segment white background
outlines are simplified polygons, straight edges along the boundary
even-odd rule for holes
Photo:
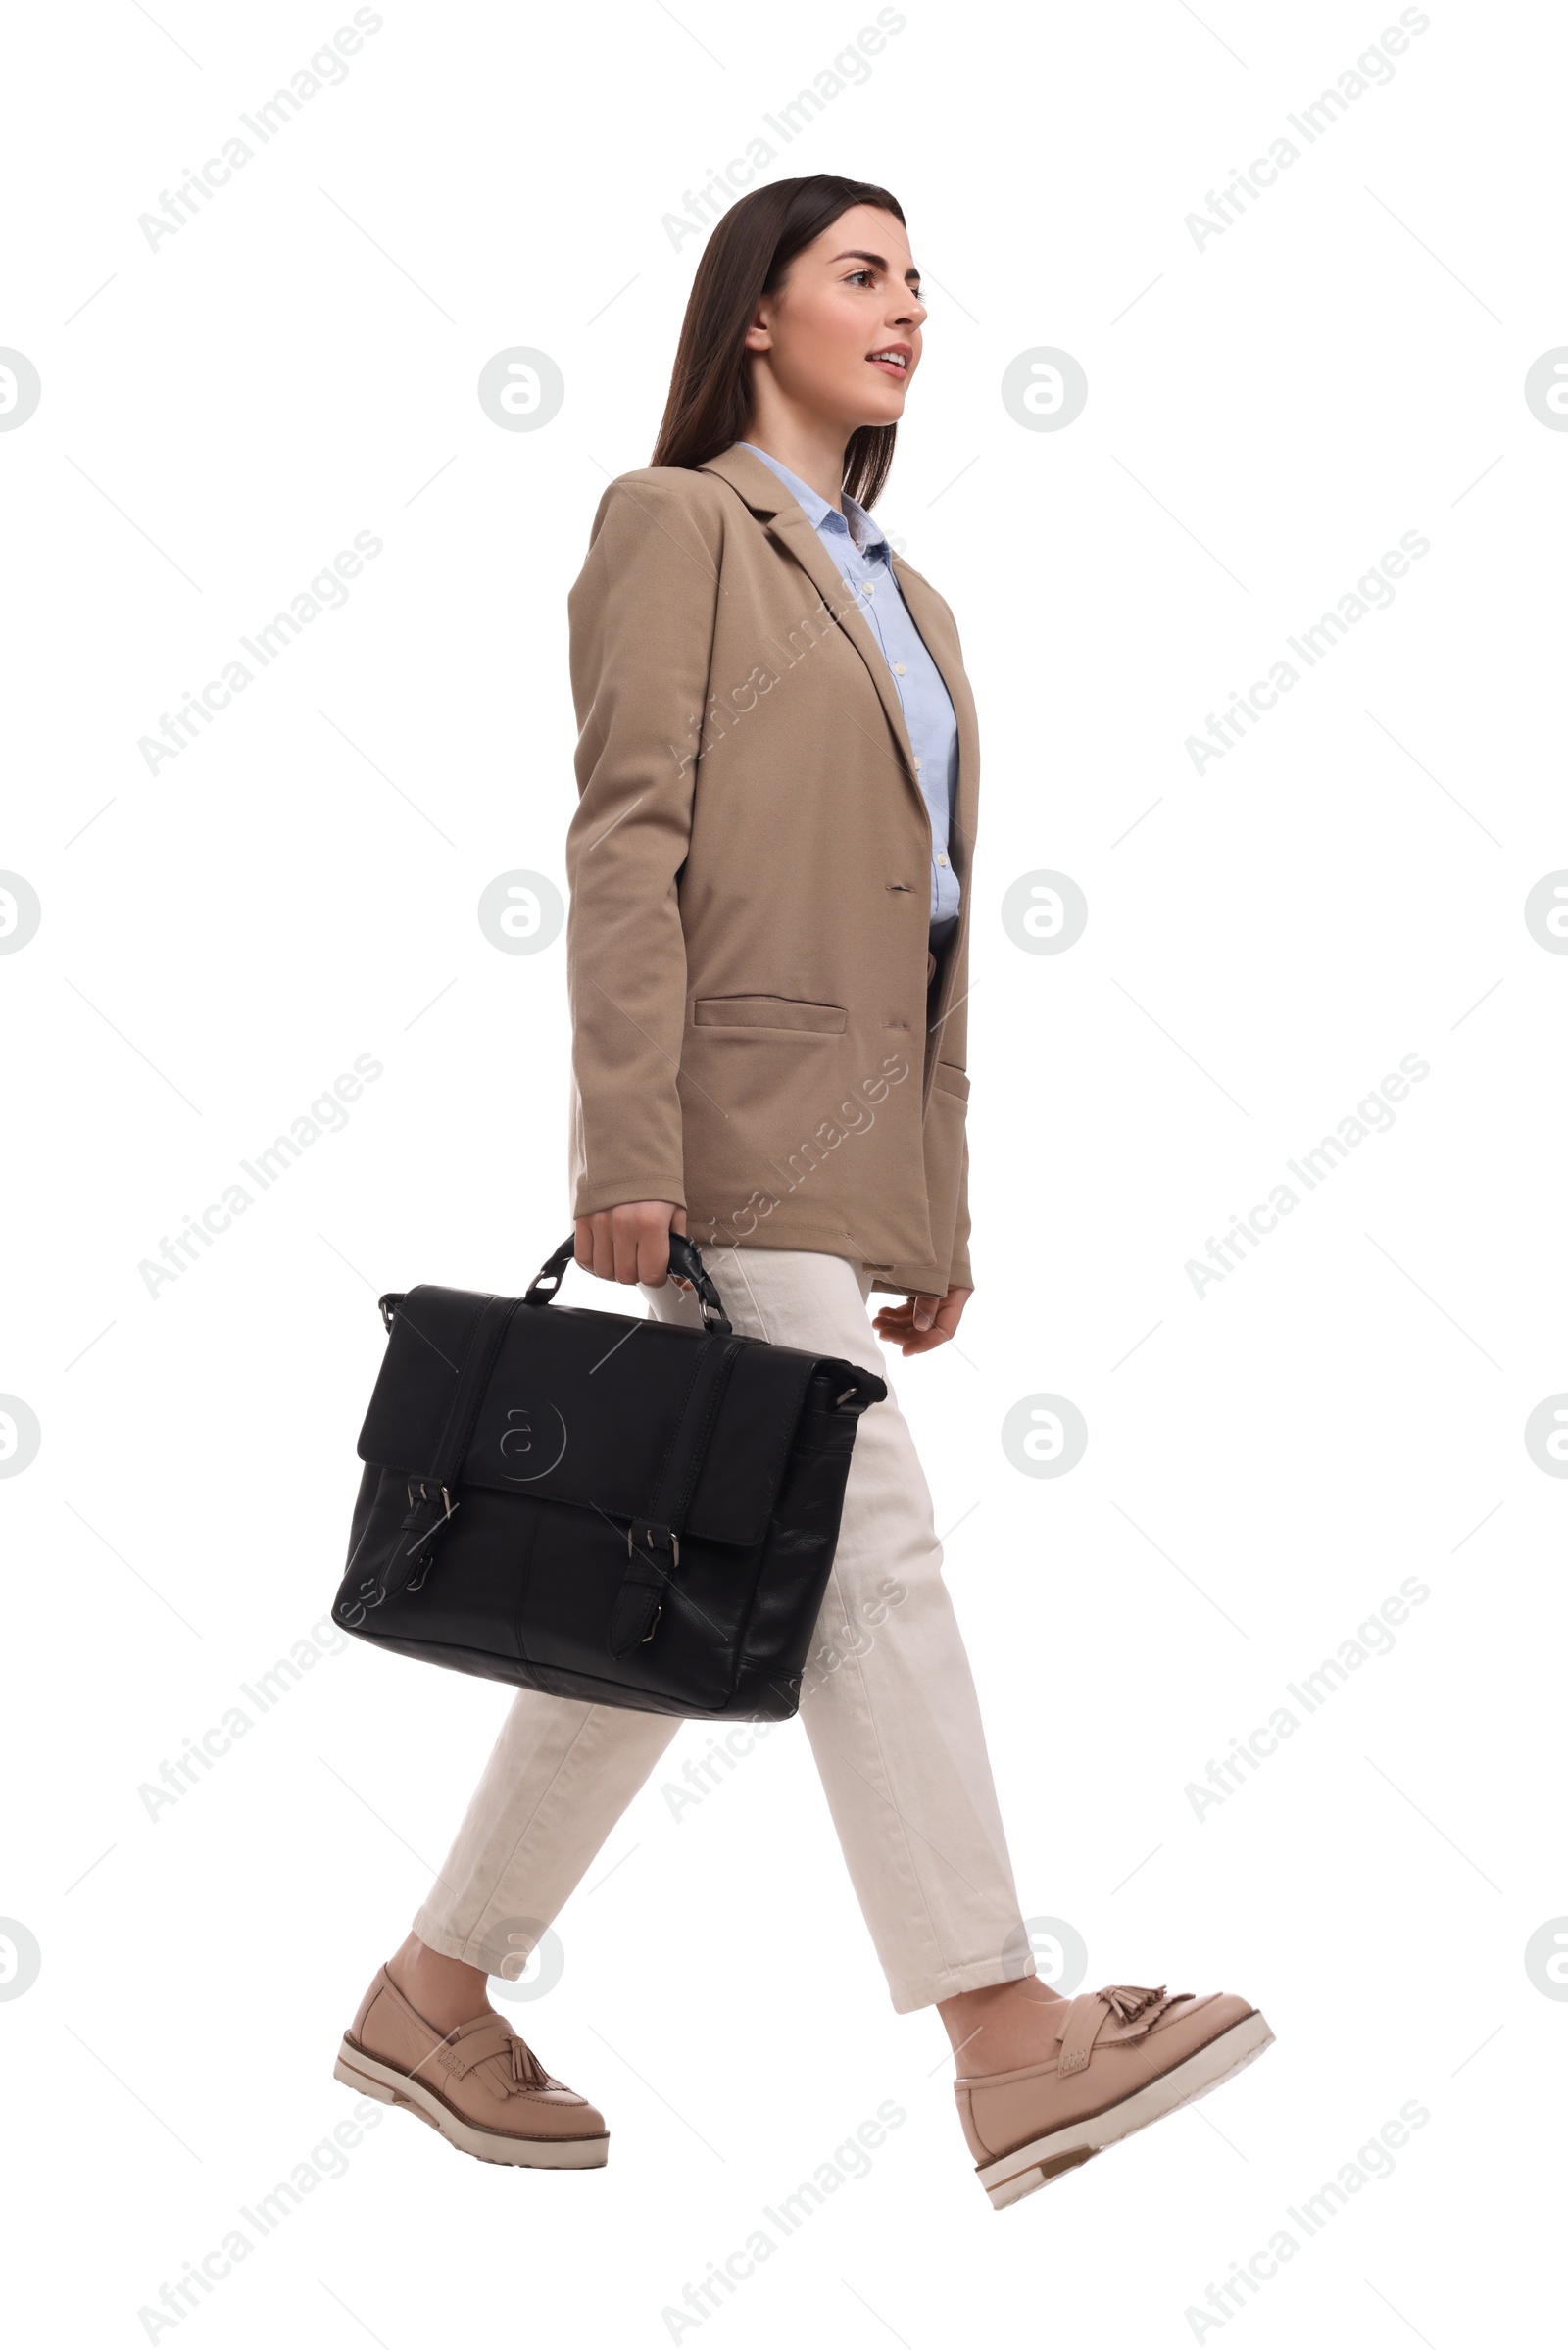
[[[1000,2216],[973,2183],[935,2014],[893,2016],[796,1722],[677,1819],[662,1789],[713,1733],[686,1728],[560,1919],[561,1983],[515,2012],[552,2068],[609,2111],[610,2168],[561,2176],[480,2167],[395,2114],[161,2341],[664,2343],[680,2296],[887,2099],[908,2120],[689,2340],[936,2347],[961,2339],[1453,2345],[1523,2334],[1560,2205],[1548,2184],[1568,2010],[1526,1975],[1528,1937],[1568,1909],[1557,1787],[1563,1487],[1526,1454],[1525,1417],[1562,1388],[1562,959],[1527,932],[1525,894],[1567,861],[1559,720],[1565,439],[1526,407],[1526,368],[1566,340],[1561,241],[1562,22],[1546,10],[1449,6],[1242,218],[1200,249],[1185,222],[1398,18],[1371,2],[1019,11],[910,0],[904,29],[768,170],[866,176],[902,199],[932,314],[881,519],[956,610],[985,744],[972,954],[974,1297],[956,1346],[890,1368],[928,1466],[1028,1917],[1069,1921],[1100,1982],[1240,1988],[1267,2012],[1278,2045],[1225,2090]],[[662,220],[848,46],[872,10],[395,5],[350,67],[156,252],[137,223],[349,19],[299,0],[262,11],[99,3],[12,25],[3,164],[11,253],[0,337],[40,370],[38,413],[1,442],[11,678],[0,861],[40,895],[39,934],[0,965],[10,1184],[0,1387],[38,1415],[38,1457],[1,1487],[8,1834],[0,1908],[37,1937],[42,1971],[1,2013],[18,2338],[140,2342],[157,2296],[351,2113],[333,2047],[445,1853],[509,1694],[352,1645],[327,1655],[181,1799],[150,1817],[137,1790],[325,1616],[340,1573],[385,1290],[421,1280],[515,1291],[566,1229],[564,952],[498,954],[475,912],[496,874],[562,871],[573,789],[564,604],[605,481],[648,460],[701,237],[674,246]],[[384,542],[351,592],[156,776],[136,745],[362,530]],[[1186,742],[1409,530],[1431,551],[1235,751],[1196,774]],[[156,1297],[137,1268],[363,1053],[384,1069],[331,1133]],[[1431,1073],[1254,1253],[1200,1298],[1184,1268],[1410,1053]],[[1273,1758],[1200,1820],[1186,1791],[1410,1576],[1429,1596]],[[483,363],[515,344],[551,354],[567,393],[547,429],[500,431],[474,393]],[[1020,1476],[1000,1445],[1007,1410],[1045,1392],[1079,1405],[1090,1444],[1067,1477]],[[1025,430],[1000,398],[1007,364],[1042,345],[1073,353],[1091,389],[1070,428]],[[1041,868],[1071,875],[1091,914],[1070,952],[1022,953],[999,916],[1007,887]],[[1287,2218],[1410,2099],[1431,2120],[1310,2241]],[[1210,2332],[1185,2314],[1285,2226],[1300,2250]]]

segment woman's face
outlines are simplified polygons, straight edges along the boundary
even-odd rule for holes
[[[895,424],[902,417],[908,385],[921,355],[921,325],[926,315],[905,228],[895,216],[867,204],[847,210],[792,262],[782,288],[760,301],[744,345],[769,372],[778,391],[789,401],[847,433],[863,426]]]

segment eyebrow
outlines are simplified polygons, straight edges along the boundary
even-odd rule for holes
[[[857,248],[832,257],[834,262],[848,257],[870,263],[885,272],[890,269],[884,256]],[[913,280],[917,285],[921,278],[921,272],[913,264],[906,273],[906,282]]]

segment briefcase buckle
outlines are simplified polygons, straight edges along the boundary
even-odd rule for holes
[[[448,1488],[438,1488],[445,1512],[444,1518],[422,1538],[424,1553],[417,1572],[405,1587],[409,1591],[417,1591],[423,1588],[434,1558],[434,1536],[454,1516],[455,1508]],[[416,1508],[416,1493],[419,1503],[428,1503],[433,1497],[426,1480],[411,1480],[407,1486],[410,1513]]]
[[[679,1539],[677,1534],[669,1527],[650,1525],[645,1522],[641,1528],[647,1547],[653,1549],[662,1547],[666,1541],[671,1553],[672,1565],[679,1566]],[[628,1557],[634,1554],[634,1535],[638,1530],[637,1525],[635,1521],[627,1529]]]
[[[419,1501],[428,1501],[432,1497],[427,1481],[421,1479],[410,1481],[407,1488],[409,1507],[413,1509],[416,1503],[416,1487]],[[450,1520],[455,1511],[448,1489],[444,1486],[438,1489],[444,1507],[446,1520]]]

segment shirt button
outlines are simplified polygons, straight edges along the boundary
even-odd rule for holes
[[[935,860],[938,865],[946,867],[949,863],[948,856],[944,853],[937,853]]]
[[[906,665],[901,661],[894,663],[895,673],[901,676],[906,673]]]
[[[914,766],[917,771],[921,769],[922,763],[920,758],[915,758],[913,761]]]

